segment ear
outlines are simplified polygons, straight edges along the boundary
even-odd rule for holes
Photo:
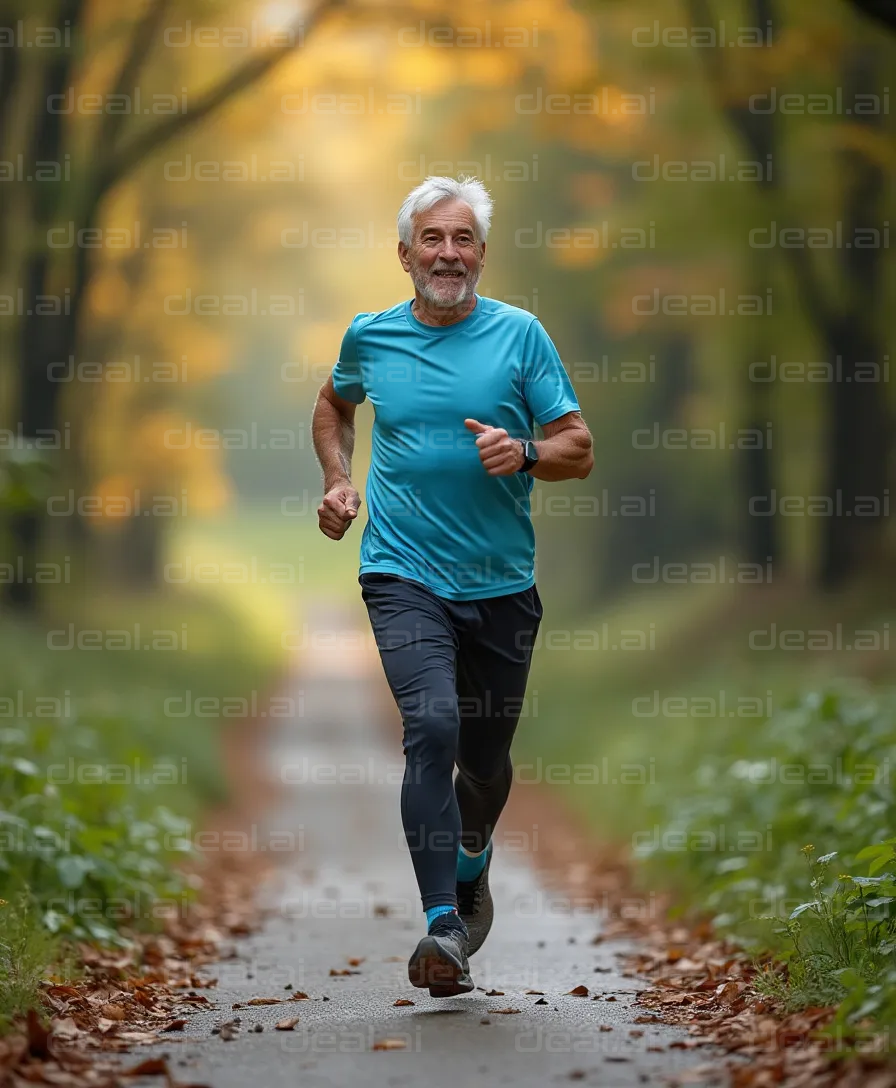
[[[485,267],[486,253],[486,242],[481,242],[481,258],[480,267],[483,268]]]
[[[409,256],[409,248],[400,240],[397,247],[398,256],[403,269],[406,273],[410,271],[411,264]]]

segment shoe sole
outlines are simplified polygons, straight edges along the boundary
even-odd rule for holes
[[[429,988],[430,997],[448,997],[470,992],[474,989],[474,984],[467,970],[444,950],[435,938],[427,936],[420,941],[415,952],[408,965],[408,977],[413,986],[419,988]]]

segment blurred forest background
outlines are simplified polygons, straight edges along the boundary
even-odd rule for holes
[[[893,488],[894,129],[889,83],[896,56],[893,28],[847,0],[590,0],[236,2],[63,0],[43,4],[6,2],[0,33],[0,571],[5,750],[0,804],[25,838],[0,858],[41,903],[54,887],[130,880],[150,897],[160,877],[153,851],[109,869],[135,812],[149,825],[191,811],[222,787],[208,718],[168,719],[161,709],[172,693],[246,699],[286,667],[309,598],[355,601],[360,525],[336,546],[317,531],[320,479],[310,440],[310,410],[354,313],[383,309],[411,294],[395,255],[395,214],[406,192],[429,174],[478,174],[497,202],[480,292],[536,312],[560,351],[595,439],[596,468],[588,480],[537,486],[533,501],[545,622],[532,680],[543,715],[519,730],[519,757],[567,768],[554,782],[606,835],[641,846],[725,925],[750,930],[748,902],[792,894],[806,841],[854,858],[892,836],[893,794],[883,766],[896,732],[890,697],[896,594]],[[192,754],[191,789],[55,796],[44,789],[46,760],[93,747],[104,753]],[[862,789],[841,777],[806,790],[757,788],[748,768],[784,758],[871,762],[881,773]],[[741,857],[664,849],[658,828],[694,829],[775,825],[774,849]],[[571,767],[640,766],[628,785],[577,778]],[[54,916],[46,925],[114,940],[113,926]],[[370,407],[359,409],[356,485],[367,471]],[[141,637],[176,640],[176,652],[128,653]],[[86,827],[105,821],[107,838],[91,841]],[[82,822],[65,846],[48,837]],[[53,711],[68,691],[77,708]]]

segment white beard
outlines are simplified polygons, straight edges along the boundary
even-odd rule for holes
[[[479,269],[465,274],[463,278],[456,281],[440,281],[432,274],[421,273],[415,265],[411,270],[411,277],[415,288],[426,301],[434,307],[453,308],[468,300],[474,292],[481,274]],[[452,292],[446,295],[446,288]]]

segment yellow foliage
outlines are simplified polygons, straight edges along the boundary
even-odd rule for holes
[[[104,227],[109,228],[122,227],[128,229],[133,229],[133,223],[141,218],[141,193],[138,185],[133,179],[121,183],[114,188],[105,200],[103,205],[104,217]]]
[[[458,50],[458,74],[466,84],[492,87],[511,86],[521,76],[524,58],[522,50],[512,49],[503,51],[491,50]],[[506,112],[504,120],[506,125]]]
[[[348,324],[332,320],[332,322],[311,322],[295,330],[292,341],[294,355],[308,358],[309,367],[316,374],[325,367],[334,364],[337,359],[342,338]]]
[[[224,511],[233,502],[233,489],[229,478],[221,469],[217,463],[218,458],[207,457],[197,464],[195,470],[185,482],[189,512],[207,515]]]
[[[433,95],[443,93],[458,79],[458,63],[456,55],[459,50],[420,47],[418,48],[398,48],[392,55],[386,72],[400,92],[414,94],[419,90],[422,94]],[[481,57],[482,51],[476,49],[475,54]]]
[[[230,347],[225,337],[197,319],[189,316],[174,317],[169,316],[164,323],[166,336],[170,338],[170,360],[185,368],[187,382],[191,384],[211,379],[230,370]]]
[[[99,500],[99,512],[95,517],[95,528],[106,529],[120,527],[124,518],[129,516],[129,508],[135,503],[135,493],[139,483],[131,476],[120,472],[103,477],[94,487],[93,493]]]
[[[568,246],[558,247],[550,250],[551,260],[557,266],[569,269],[583,269],[593,267],[607,258],[608,254],[605,249],[597,246],[577,246],[572,244]]]
[[[104,268],[99,271],[90,282],[87,299],[88,308],[93,315],[101,319],[123,314],[128,304],[129,289],[126,279],[114,268]]]

